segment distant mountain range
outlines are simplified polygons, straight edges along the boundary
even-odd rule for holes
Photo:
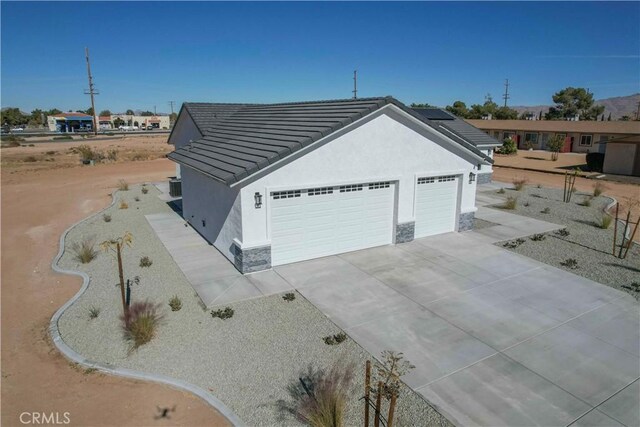
[[[607,98],[594,101],[598,105],[603,105],[605,108],[605,117],[606,119],[610,112],[613,120],[617,119],[625,115],[635,118],[635,115],[638,108],[638,102],[640,102],[640,92],[632,95],[627,96]],[[537,114],[541,111],[545,114],[552,105],[537,105],[533,106],[509,106],[518,111],[519,114],[528,111]]]

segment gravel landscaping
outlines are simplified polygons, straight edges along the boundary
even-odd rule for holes
[[[638,293],[623,287],[635,282],[640,283],[640,247],[633,244],[624,260],[612,255],[614,228],[613,220],[608,230],[599,227],[604,208],[613,201],[609,197],[601,196],[593,198],[588,193],[575,192],[570,203],[562,203],[563,191],[558,189],[542,188],[528,185],[519,192],[505,186],[505,193],[495,193],[498,198],[517,197],[516,209],[507,212],[534,218],[566,226],[567,236],[558,231],[545,234],[543,239],[535,241],[531,236],[520,241],[500,242],[496,244],[510,250],[537,260],[569,271],[573,273],[627,292],[638,298]],[[622,238],[622,228],[619,222],[617,241],[619,246]],[[586,199],[590,199],[590,206],[582,205]],[[492,208],[501,208],[501,205],[496,205]],[[573,265],[571,259],[575,260],[577,264]]]
[[[147,194],[143,194],[140,186],[131,186],[130,190],[118,192],[113,206],[76,227],[69,233],[65,243],[65,251],[59,263],[60,267],[86,272],[91,279],[88,289],[60,318],[59,326],[62,337],[69,346],[90,360],[151,373],[166,375],[186,381],[209,391],[235,412],[246,424],[252,426],[301,425],[287,409],[293,401],[292,395],[300,391],[299,377],[305,377],[309,371],[328,370],[335,364],[355,364],[355,380],[349,395],[345,425],[363,425],[363,403],[359,399],[363,394],[365,361],[375,359],[350,338],[337,345],[326,345],[322,337],[342,332],[339,328],[297,292],[293,301],[285,301],[280,294],[231,304],[234,316],[225,320],[214,318],[204,308],[191,286],[148,224],[144,215],[171,211],[170,207],[158,198],[158,190],[149,184]],[[132,286],[132,301],[148,301],[161,304],[164,317],[152,341],[131,352],[123,336],[119,318],[122,313],[116,259],[111,253],[100,252],[91,263],[83,264],[76,260],[72,245],[92,238],[98,251],[100,242],[123,235],[127,230],[133,234],[133,245],[124,249],[124,278],[140,277],[140,283]],[[398,402],[395,425],[428,425],[447,426],[452,425],[419,395],[403,385]],[[172,312],[168,302],[176,295],[182,302],[181,310]],[[151,266],[140,267],[141,257],[149,257]],[[120,209],[121,201],[128,203],[128,209]],[[107,223],[103,214],[111,216]]]

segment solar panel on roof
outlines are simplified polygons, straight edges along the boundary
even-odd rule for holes
[[[430,120],[455,120],[455,117],[443,110],[439,109],[431,108],[419,109],[417,108],[413,110],[420,114],[426,118]]]

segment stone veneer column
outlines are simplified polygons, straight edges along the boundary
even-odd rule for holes
[[[478,173],[477,176],[477,185],[489,183],[492,181],[492,173]]]
[[[265,246],[243,249],[234,244],[234,265],[242,274],[247,273],[271,269],[271,248],[269,245]]]
[[[474,227],[475,212],[468,212],[466,213],[461,213],[459,217],[458,226],[458,230],[459,232],[473,229]]]
[[[410,221],[412,222],[400,223],[396,225],[395,238],[395,243],[405,243],[414,240],[415,232],[415,221]]]

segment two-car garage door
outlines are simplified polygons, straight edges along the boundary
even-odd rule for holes
[[[358,184],[273,192],[270,196],[271,210],[271,243],[272,265],[278,265],[392,243],[394,204],[394,182],[376,182]]]
[[[391,244],[393,240],[395,183],[391,182],[374,182],[358,184],[280,191],[270,193],[271,257],[274,266],[377,246]],[[458,192],[458,177],[454,175],[418,178],[416,185],[415,214],[415,238],[455,231]]]

